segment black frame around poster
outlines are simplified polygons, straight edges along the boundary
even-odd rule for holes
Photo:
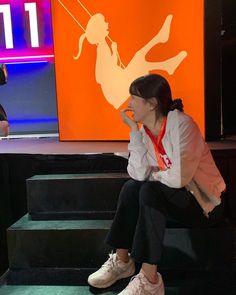
[[[219,140],[222,136],[223,129],[222,124],[222,78],[221,55],[221,23],[222,9],[221,0],[205,0],[204,5],[204,40],[205,46],[204,53],[205,75],[205,140],[210,141]]]

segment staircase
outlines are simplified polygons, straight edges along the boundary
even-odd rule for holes
[[[27,179],[28,213],[19,220],[8,229],[8,240],[9,270],[6,277],[6,282],[0,286],[0,295],[53,294],[73,295],[78,294],[118,294],[130,280],[122,280],[106,290],[97,290],[87,285],[87,277],[106,260],[111,249],[103,243],[116,209],[116,205],[120,189],[124,183],[129,178],[127,174],[119,173],[91,173],[87,174],[38,175]],[[165,234],[162,260],[159,267],[164,279],[167,295],[174,294],[225,294],[236,294],[235,249],[235,228],[227,223],[219,227],[202,229],[181,228],[173,224],[169,224]]]

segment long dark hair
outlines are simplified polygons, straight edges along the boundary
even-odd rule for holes
[[[183,104],[181,99],[172,100],[172,96],[170,87],[168,82],[165,78],[160,75],[156,74],[148,74],[150,75],[143,76],[138,78],[131,83],[129,90],[130,94],[141,97],[146,100],[148,100],[153,97],[156,98],[158,105],[158,112],[165,116],[167,115],[170,110],[178,109],[179,111],[183,111]]]

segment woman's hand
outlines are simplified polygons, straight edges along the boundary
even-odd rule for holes
[[[130,126],[131,131],[137,131],[139,130],[138,125],[138,124],[127,115],[127,112],[133,111],[129,108],[125,109],[120,111],[120,112],[122,120],[126,125],[128,125],[129,128]]]

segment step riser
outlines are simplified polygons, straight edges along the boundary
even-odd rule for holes
[[[107,233],[107,230],[65,230],[61,231],[53,230],[48,230],[46,231],[23,231],[12,233],[8,233],[8,240],[9,248],[8,246],[9,264],[10,268],[50,267],[62,267],[67,268],[80,267],[85,268],[96,267],[104,262],[110,250],[103,242]]]
[[[96,174],[84,176],[85,175],[76,175],[48,176],[41,176],[33,177],[27,180],[28,211],[33,220],[72,219],[80,219],[87,218],[96,219],[96,213],[97,211],[101,219],[106,219],[108,216],[113,215],[116,209],[119,193],[123,185],[129,178],[127,174],[111,174]]]

